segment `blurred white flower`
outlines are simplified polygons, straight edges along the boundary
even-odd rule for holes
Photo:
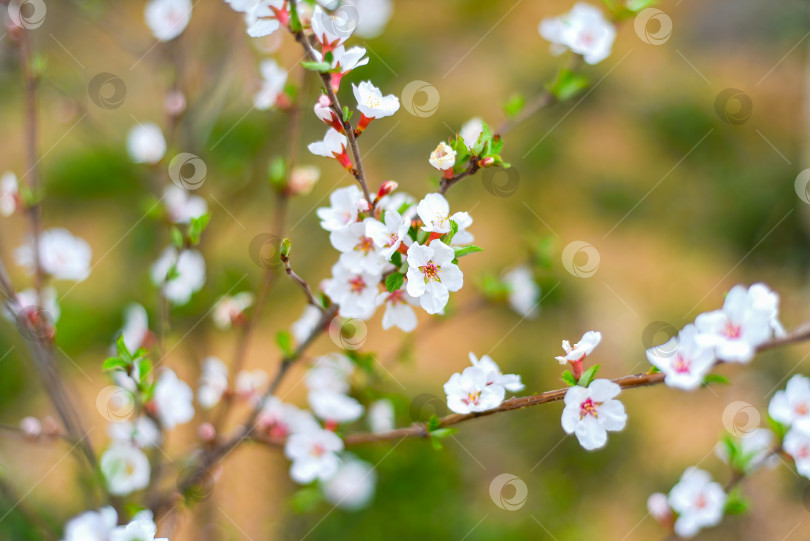
[[[155,538],[157,527],[154,521],[151,510],[144,510],[135,514],[132,519],[127,525],[117,527],[112,533],[109,541],[168,541],[168,538]]]
[[[503,280],[509,288],[508,302],[511,308],[520,315],[527,318],[535,318],[539,312],[538,305],[539,307],[540,288],[534,280],[531,269],[527,266],[523,265],[514,268],[504,275]]]
[[[310,336],[320,321],[322,316],[322,312],[319,308],[309,304],[307,304],[300,318],[293,323],[291,327],[291,332],[297,343],[302,343]]]
[[[268,376],[266,372],[260,369],[254,370],[242,370],[236,375],[235,388],[236,394],[244,399],[253,401],[259,398],[263,389],[266,385],[268,380]]]
[[[307,388],[311,391],[317,391],[343,393],[348,392],[350,387],[349,380],[354,371],[354,365],[351,360],[344,355],[339,353],[334,353],[319,357],[307,373],[305,377],[305,381]]]
[[[388,432],[395,428],[395,413],[394,408],[390,400],[386,399],[381,399],[372,403],[368,408],[367,419],[369,427],[373,433],[378,434]]]
[[[218,404],[229,385],[228,376],[228,367],[217,357],[209,356],[204,359],[197,393],[197,402],[205,409],[209,409]]]
[[[291,170],[288,185],[289,192],[293,195],[306,195],[310,193],[313,187],[318,181],[320,177],[320,169],[316,166],[296,166]]]
[[[367,506],[373,498],[376,484],[376,471],[370,464],[351,456],[344,455],[336,473],[322,484],[322,488],[325,498],[334,505],[348,511],[358,510]]]
[[[744,456],[744,462],[746,471],[751,471],[756,468],[763,465],[771,468],[778,465],[779,458],[771,453],[774,439],[774,433],[768,429],[758,428],[750,432],[743,433],[739,439],[741,452]],[[725,463],[729,464],[728,448],[721,441],[715,448],[715,453],[718,458]]]
[[[147,25],[155,38],[161,41],[169,41],[177,37],[185,30],[190,20],[192,13],[192,4],[191,0],[150,0],[145,7],[145,20]]]
[[[130,352],[134,352],[140,348],[146,346],[150,339],[151,333],[148,326],[148,315],[146,309],[141,305],[137,303],[132,303],[127,307],[124,317],[124,325],[121,331],[121,335],[124,343]]]
[[[695,467],[690,467],[683,474],[679,482],[673,487],[668,496],[668,501],[671,508],[679,514],[674,525],[675,532],[679,537],[690,538],[696,535],[701,529],[719,524],[723,516],[726,500],[726,495],[721,485],[713,481],[708,473]]]
[[[170,369],[165,369],[160,376],[156,384],[152,401],[164,429],[170,429],[178,425],[190,421],[194,415],[193,399],[194,395],[190,386],[178,378],[175,372]]]
[[[64,530],[64,537],[63,541],[109,541],[110,536],[117,523],[117,513],[113,507],[104,507],[96,511],[87,511],[69,520],[66,524]]]
[[[270,396],[263,404],[256,422],[259,429],[266,432],[273,437],[284,438],[292,434],[305,433],[320,430],[320,425],[310,412],[299,408],[291,404],[284,403],[276,397]]]
[[[3,174],[0,178],[0,215],[8,217],[23,205],[18,191],[18,180],[15,174],[9,171]]]
[[[54,278],[81,282],[89,276],[92,251],[88,243],[82,239],[74,236],[64,228],[54,228],[42,232],[39,237],[39,263],[43,271]],[[16,249],[14,253],[17,263],[25,268],[32,275],[35,271],[35,253],[33,240],[30,241]]]
[[[254,97],[253,103],[256,109],[263,110],[267,110],[275,105],[279,97],[284,91],[288,76],[288,72],[277,64],[274,59],[265,59],[260,65],[260,71],[262,78],[261,88]]]
[[[343,5],[353,6],[357,11],[359,18],[355,30],[355,34],[360,37],[367,39],[374,38],[380,36],[383,32],[392,15],[393,9],[393,4],[392,0],[348,0],[343,2]]]
[[[810,379],[797,373],[787,382],[785,390],[777,391],[770,401],[768,411],[771,418],[787,426],[802,425],[805,431],[810,431]]]
[[[794,458],[795,463],[798,473],[810,480],[810,433],[798,427],[790,428],[783,442],[784,451]]]
[[[232,296],[227,295],[220,297],[216,304],[212,313],[212,317],[216,326],[220,329],[227,330],[231,328],[232,324],[242,324],[246,322],[245,310],[253,305],[255,297],[251,292],[245,291]]]
[[[156,424],[149,418],[145,416],[140,416],[134,422],[124,421],[111,423],[108,428],[108,434],[114,441],[124,444],[133,444],[140,448],[149,448],[160,444],[161,440],[161,434]]]
[[[152,265],[150,272],[153,284],[162,288],[163,295],[174,304],[181,305],[188,303],[192,295],[204,285],[206,277],[206,266],[202,255],[197,250],[183,250],[179,255],[174,247],[167,247],[156,262]]]
[[[616,32],[615,26],[604,18],[601,10],[588,4],[580,2],[576,4],[570,12],[559,17],[543,19],[539,26],[539,32],[542,37],[552,43],[552,52],[559,54],[567,48],[577,54],[582,55],[587,64],[596,64],[609,57]]]
[[[17,293],[17,301],[19,305],[19,310],[16,315],[11,313],[8,307],[4,305],[2,311],[3,316],[10,321],[14,321],[15,318],[24,314],[35,315],[35,311],[41,308],[46,311],[50,319],[50,323],[55,324],[59,319],[61,312],[57,300],[57,294],[55,289],[51,286],[47,286],[41,290],[41,297],[38,297],[36,289],[30,288]]]
[[[328,423],[333,423],[337,424],[355,421],[361,417],[364,411],[364,407],[355,399],[345,394],[337,392],[318,390],[308,393],[308,402],[314,414],[319,418]]]
[[[100,457],[100,469],[106,481],[109,492],[114,495],[123,496],[144,488],[148,485],[151,473],[151,467],[148,459],[142,451],[133,445],[122,443],[115,443]]]
[[[395,326],[406,332],[411,332],[417,327],[417,316],[412,306],[419,306],[419,300],[408,293],[406,287],[405,286],[392,292],[386,291],[378,294],[376,301],[377,306],[385,306],[385,310],[382,321],[383,330],[387,330]]]
[[[322,429],[317,429],[310,431],[292,434],[287,440],[285,446],[285,454],[292,462],[290,473],[292,479],[299,484],[307,484],[315,480],[325,481],[335,475],[341,461],[336,453],[343,450],[344,444],[340,437],[330,431]]]
[[[716,360],[711,348],[703,346],[697,339],[697,332],[694,325],[690,324],[683,328],[676,337],[672,338],[664,344],[648,349],[646,353],[650,363],[666,375],[665,384],[670,387],[688,390],[694,390],[703,384],[705,377],[714,365]]]
[[[471,150],[473,146],[474,146],[483,130],[483,120],[477,117],[474,117],[462,125],[462,126],[458,133],[462,138],[466,146]]]
[[[143,123],[135,126],[130,129],[127,139],[127,149],[131,160],[135,163],[142,163],[153,164],[159,162],[163,157],[166,151],[167,145],[162,131],[155,123]]]
[[[208,209],[206,201],[201,196],[193,195],[172,183],[167,186],[164,194],[163,201],[167,210],[168,216],[173,223],[180,224],[186,224],[190,223],[192,219],[198,218],[206,213]]]

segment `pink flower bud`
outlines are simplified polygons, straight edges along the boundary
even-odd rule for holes
[[[20,423],[20,427],[25,435],[32,438],[36,438],[40,436],[42,432],[42,426],[39,420],[34,417],[29,416],[22,419]]]
[[[371,207],[368,201],[364,199],[361,199],[361,200],[357,202],[357,207],[359,212],[367,212],[371,210]]]
[[[398,182],[391,180],[383,182],[378,192],[377,197],[380,198],[389,194],[394,191],[398,188]]]
[[[164,107],[166,112],[169,116],[176,117],[181,115],[186,110],[187,102],[184,94],[178,90],[173,90],[167,94],[164,100]]]
[[[489,167],[494,165],[495,164],[495,160],[494,158],[490,156],[482,159],[478,161],[478,166],[481,167]]]
[[[654,493],[647,499],[647,506],[650,513],[658,522],[665,525],[669,525],[673,519],[672,512],[669,506],[666,495],[662,493]]]
[[[199,439],[205,442],[213,442],[216,437],[216,430],[211,423],[206,422],[198,426],[197,433]]]
[[[51,416],[47,416],[42,419],[42,429],[44,434],[49,435],[57,435],[60,431],[59,426],[55,420]]]

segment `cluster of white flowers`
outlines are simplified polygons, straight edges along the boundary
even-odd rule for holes
[[[660,522],[670,528],[681,538],[692,538],[702,529],[718,525],[722,520],[727,500],[727,495],[721,485],[713,480],[709,473],[696,467],[689,467],[683,474],[680,480],[671,490],[668,495],[657,493],[650,496],[647,503],[650,513]]]
[[[145,11],[145,22],[156,39],[160,41],[170,41],[178,37],[186,28],[190,21],[192,13],[192,0],[151,0],[146,4]]]
[[[513,392],[519,392],[525,388],[519,376],[514,374],[503,374],[498,366],[489,355],[485,355],[479,359],[471,352],[469,358],[471,365],[459,373],[454,373],[444,385],[444,390],[447,396],[447,404],[449,409],[454,412],[464,414],[489,410],[496,408],[504,401],[506,391]]]
[[[788,382],[785,389],[775,393],[769,405],[768,411],[771,418],[789,428],[782,445],[785,452],[794,458],[797,470],[802,475],[810,479],[810,379],[802,375],[794,375]]]
[[[105,507],[95,511],[87,511],[69,520],[65,526],[64,541],[168,541],[168,538],[156,538],[157,527],[152,514],[149,510],[140,511],[133,516],[131,521],[124,525],[118,526],[118,514],[112,507]]]
[[[552,43],[551,50],[553,54],[560,54],[567,49],[583,57],[587,64],[596,64],[607,58],[610,54],[612,45],[616,35],[615,25],[605,19],[601,11],[597,8],[585,3],[577,3],[569,13],[555,18],[544,19],[539,26],[539,32],[542,37]]]
[[[747,289],[741,285],[734,286],[727,295],[722,309],[698,315],[694,323],[683,328],[678,335],[662,345],[651,348],[646,353],[651,364],[667,375],[665,381],[668,386],[687,390],[691,390],[700,386],[711,369],[718,361],[740,363],[747,363],[753,358],[758,346],[775,336],[784,336],[784,330],[778,319],[779,297],[765,285],[758,282]]]

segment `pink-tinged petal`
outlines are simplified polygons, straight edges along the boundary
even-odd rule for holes
[[[717,345],[716,350],[716,354],[718,358],[728,362],[748,363],[754,357],[755,351],[754,347],[750,344],[742,340],[726,340]]]

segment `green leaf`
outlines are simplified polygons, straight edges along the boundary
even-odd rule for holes
[[[328,72],[331,68],[331,64],[326,62],[308,61],[302,61],[301,64],[305,69],[313,71],[324,72]]]
[[[313,511],[317,505],[323,501],[322,491],[315,487],[306,487],[294,492],[290,498],[290,504],[295,511],[299,513],[305,513]]]
[[[513,117],[520,113],[523,109],[526,103],[525,97],[519,94],[516,94],[509,98],[507,102],[502,105],[502,108],[507,117]]]
[[[450,145],[456,153],[456,158],[453,169],[456,174],[466,169],[467,163],[470,159],[471,153],[464,140],[460,135],[456,134],[456,137],[450,141]]]
[[[567,370],[562,373],[561,380],[570,386],[575,386],[577,385],[577,381],[573,374],[568,370]]]
[[[292,337],[290,333],[285,330],[281,330],[276,336],[276,341],[278,345],[285,357],[292,357],[293,353],[292,341]]]
[[[454,237],[458,231],[458,225],[455,221],[451,220],[450,223],[451,227],[451,231],[442,236],[440,240],[445,244],[449,245]]]
[[[482,131],[472,149],[472,154],[476,156],[484,156],[486,155],[492,141],[492,134],[487,124],[482,122]]]
[[[347,107],[349,106],[343,106],[343,117],[344,121],[348,121],[351,119],[353,112]]]
[[[427,423],[427,428],[428,432],[432,432],[438,429],[439,427],[439,421],[438,417],[434,414],[429,419]]]
[[[703,385],[708,385],[712,383],[725,384],[730,384],[729,380],[725,376],[718,374],[707,374],[704,378]]]
[[[589,85],[589,80],[583,75],[567,69],[561,69],[557,76],[556,80],[551,84],[547,85],[547,89],[554,95],[557,100],[561,101],[565,101],[575,96]]]
[[[185,243],[182,232],[176,227],[172,227],[170,231],[172,244],[178,249],[182,249]]]
[[[128,369],[129,365],[126,361],[118,357],[110,357],[105,360],[102,365],[102,370],[104,371],[117,370],[121,369],[125,370]]]
[[[399,268],[402,264],[402,253],[398,251],[393,254],[391,258],[391,262],[395,267]]]
[[[145,358],[141,358],[137,363],[137,368],[139,381],[144,384],[147,382],[152,371],[152,363],[149,359]]]
[[[477,246],[473,245],[469,245],[462,247],[454,247],[455,257],[460,258],[469,254],[483,251],[483,249]]]
[[[268,177],[271,184],[273,186],[278,190],[283,190],[286,186],[286,164],[284,159],[280,157],[276,157],[269,163],[268,170]]]
[[[404,282],[405,277],[402,273],[394,272],[386,277],[385,281],[385,285],[388,292],[393,292],[401,288]]]
[[[210,220],[210,214],[206,213],[202,215],[191,219],[189,234],[190,240],[193,246],[199,244],[200,238]]]
[[[768,421],[771,428],[774,433],[780,442],[784,438],[788,431],[788,426],[781,423],[768,416]]]
[[[124,341],[123,335],[120,335],[116,341],[116,348],[118,355],[127,365],[131,365],[133,362],[133,356],[129,351]]]
[[[737,515],[745,513],[749,507],[749,503],[744,499],[737,488],[728,494],[725,507],[725,513],[731,515]]]
[[[585,371],[580,379],[579,378],[578,384],[584,387],[588,387],[593,380],[595,376],[599,369],[600,365],[597,364],[592,366]]]
[[[295,33],[302,31],[303,27],[297,12],[297,6],[295,2],[290,2],[289,5],[290,18],[289,22],[290,30]]]
[[[458,432],[458,428],[454,427],[445,427],[439,428],[434,430],[430,432],[431,438],[436,438],[443,439],[449,437]]]
[[[284,238],[280,245],[280,256],[282,260],[289,258],[290,253],[291,249],[291,240],[288,238]]]

